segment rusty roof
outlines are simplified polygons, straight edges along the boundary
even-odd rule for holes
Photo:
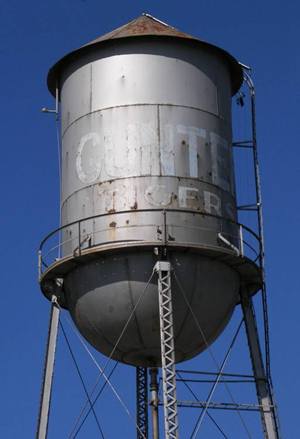
[[[167,24],[148,14],[143,14],[143,15],[116,29],[88,43],[83,47],[107,40],[119,38],[133,37],[142,36],[167,36],[185,38],[198,40],[192,36],[182,32]]]
[[[106,34],[95,39],[66,55],[57,62],[49,71],[47,80],[49,91],[55,96],[56,83],[59,82],[60,73],[65,66],[73,60],[92,47],[97,46],[106,42],[125,38],[144,37],[171,37],[179,39],[184,39],[193,43],[199,44],[216,52],[227,60],[231,72],[233,92],[234,95],[241,86],[243,79],[242,69],[237,60],[224,50],[218,47],[194,37],[175,28],[148,14],[145,13],[126,24]]]

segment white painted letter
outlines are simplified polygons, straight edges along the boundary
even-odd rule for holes
[[[208,191],[204,191],[204,208],[206,212],[212,214],[221,216],[221,199],[215,194]]]
[[[84,183],[91,183],[97,180],[100,174],[102,165],[100,145],[100,140],[99,135],[95,132],[91,132],[82,137],[79,143],[78,149],[76,157],[76,168],[77,174],[80,180]]]
[[[202,128],[199,128],[191,126],[177,125],[177,131],[182,134],[188,134],[189,158],[189,176],[194,178],[198,178],[198,156],[197,158],[198,150],[198,144],[197,139],[198,137],[202,138],[206,138],[206,130]]]
[[[145,198],[148,203],[154,206],[163,207],[168,206],[171,202],[171,195],[168,191],[167,193],[165,185],[155,184],[148,187],[145,192]]]
[[[212,182],[216,185],[227,191],[230,191],[231,181],[230,181],[232,169],[231,170],[230,153],[227,141],[214,132],[211,132],[210,135],[211,148],[212,170]]]
[[[198,192],[199,192],[197,188],[189,187],[179,186],[178,190],[179,206],[179,207],[188,208],[197,208],[199,204],[198,197]]]
[[[168,124],[164,126],[163,133],[163,138],[161,146],[161,169],[162,175],[168,175],[170,176],[175,175],[175,163],[174,140],[174,128],[172,124]]]

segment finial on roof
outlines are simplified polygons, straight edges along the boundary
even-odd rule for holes
[[[145,12],[143,12],[142,15],[143,16],[147,17],[161,24],[170,28],[175,29],[174,27],[161,20],[158,19],[150,14],[149,14]]]

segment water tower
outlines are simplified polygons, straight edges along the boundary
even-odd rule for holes
[[[241,65],[226,51],[181,32],[148,15],[144,15],[66,55],[51,68],[48,75],[48,88],[56,100],[56,114],[60,114],[61,138],[61,226],[42,241],[39,257],[41,291],[53,303],[38,434],[39,439],[46,437],[59,309],[64,308],[69,311],[77,328],[89,343],[106,356],[136,367],[140,375],[150,368],[152,375],[152,388],[155,388],[155,370],[162,368],[165,438],[178,438],[178,430],[175,364],[194,357],[209,346],[223,331],[237,305],[242,303],[265,438],[278,438],[278,428],[271,392],[260,349],[251,299],[256,292],[264,289],[263,258],[261,236],[257,236],[260,251],[257,259],[250,258],[244,251],[245,233],[256,235],[238,221],[232,148],[231,99],[238,91],[245,77],[251,88],[251,80]],[[138,437],[147,437],[146,431],[138,430]]]

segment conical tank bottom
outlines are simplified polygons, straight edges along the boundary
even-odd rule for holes
[[[157,274],[153,275],[148,285],[157,258],[151,250],[142,250],[138,252],[124,251],[116,255],[112,254],[102,256],[77,268],[67,275],[64,284],[68,308],[76,325],[81,333],[98,351],[118,361],[136,366],[148,367],[161,365]],[[177,250],[170,253],[168,258],[172,265],[172,288],[176,357],[176,363],[192,358],[206,348],[223,330],[231,316],[238,299],[239,276],[233,269],[223,263],[195,253]],[[117,345],[116,344],[126,324],[127,326],[122,337]],[[199,325],[205,336],[204,340],[199,329]]]

